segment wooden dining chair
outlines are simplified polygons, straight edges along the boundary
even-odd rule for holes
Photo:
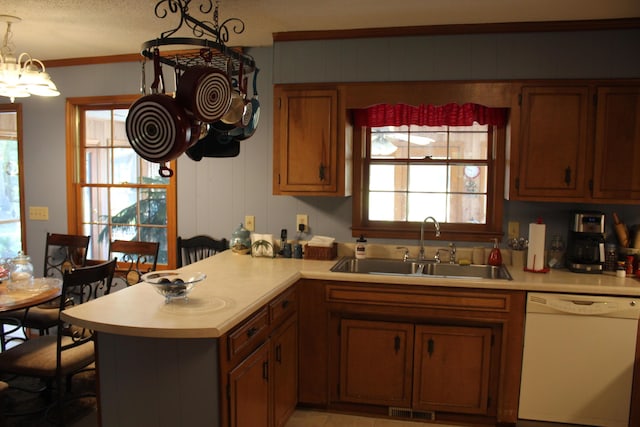
[[[206,235],[198,235],[187,239],[178,236],[177,241],[177,266],[178,268],[201,260],[228,249],[229,245],[228,240],[224,238],[220,240],[214,238]]]
[[[157,265],[160,243],[156,242],[130,241],[122,240],[115,240],[110,243],[109,250],[109,258],[118,257],[118,264],[116,270],[112,287],[114,287],[121,283],[130,286],[140,282],[142,275],[147,272],[155,270]]]
[[[60,420],[63,420],[63,404],[73,375],[85,369],[94,362],[94,334],[92,330],[72,325],[62,319],[60,313],[69,306],[60,305],[58,309],[56,334],[43,336],[29,340],[0,354],[0,371],[6,374],[39,378],[44,380],[49,394],[55,389],[57,396],[57,404]],[[72,301],[72,305],[82,304],[109,293],[116,265],[116,258],[100,264],[78,268],[64,273],[61,299]]]
[[[90,236],[52,233],[47,233],[46,239],[43,277],[53,277],[63,279],[64,273],[79,267],[85,266],[87,257]],[[38,330],[39,334],[43,335],[47,334],[50,328],[54,327],[57,323],[57,313],[60,305],[61,299],[57,299],[48,303],[30,308],[23,317],[22,323],[24,328]]]

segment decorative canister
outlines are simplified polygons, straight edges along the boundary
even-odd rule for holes
[[[241,224],[233,231],[230,243],[231,250],[235,253],[242,254],[246,254],[250,253],[251,249],[251,245],[250,232]]]
[[[10,267],[10,279],[12,282],[25,281],[32,281],[34,269],[29,256],[20,251],[16,257],[11,260]]]

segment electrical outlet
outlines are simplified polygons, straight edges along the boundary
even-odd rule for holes
[[[49,207],[31,206],[29,208],[29,219],[32,220],[36,220],[45,221],[49,219],[49,215],[48,208]]]
[[[308,219],[308,215],[304,214],[297,214],[296,217],[296,230],[301,231],[307,232],[309,229]],[[304,225],[304,229],[300,230],[300,224]]]
[[[520,234],[519,229],[519,223],[515,221],[509,221],[508,224],[508,237],[509,239],[514,238],[518,238]]]
[[[255,231],[255,216],[251,215],[247,215],[246,217],[245,215],[245,225],[244,223],[245,228],[249,231]]]

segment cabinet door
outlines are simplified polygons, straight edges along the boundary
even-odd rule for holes
[[[519,170],[515,172],[515,182],[518,198],[531,200],[578,199],[588,197],[586,190],[586,162],[588,146],[588,96],[589,90],[587,86],[573,87],[525,87],[522,92],[521,115],[521,129],[519,137]]]
[[[278,427],[284,426],[288,419],[295,409],[297,404],[298,390],[297,386],[298,382],[298,357],[297,320],[296,316],[293,316],[273,334],[271,339],[273,344],[273,359],[272,363],[273,371],[272,377],[273,391],[273,413],[274,421],[273,426]]]
[[[338,192],[337,179],[337,170],[338,154],[337,150],[338,102],[338,89],[298,90],[276,88],[274,92],[274,194],[303,194],[334,193]]]
[[[640,86],[626,87],[598,87],[597,92],[596,139],[593,198],[597,198],[623,201],[640,200]]]
[[[413,324],[343,319],[341,323],[341,350],[339,395],[342,401],[408,407],[411,401],[411,375],[413,344]]]
[[[416,340],[414,354],[414,372],[413,409],[482,414],[487,413],[489,393],[491,334],[491,328],[423,325],[417,325],[416,330]]]
[[[229,373],[229,387],[230,427],[269,427],[269,371],[270,343],[268,340]]]

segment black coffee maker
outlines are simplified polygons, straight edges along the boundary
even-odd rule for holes
[[[571,211],[570,227],[567,250],[567,266],[572,272],[587,273],[602,273],[604,264],[604,247],[605,243],[604,230],[605,218],[604,213],[596,211]]]

